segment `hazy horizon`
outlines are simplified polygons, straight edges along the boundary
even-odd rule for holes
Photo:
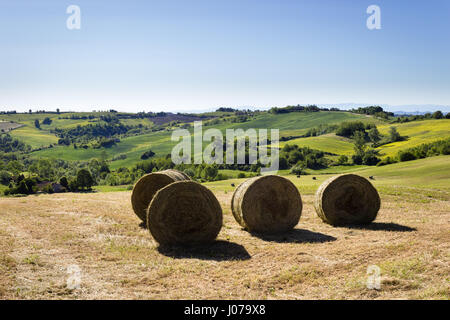
[[[58,109],[62,112],[100,112],[112,110],[120,112],[136,113],[141,112],[148,112],[197,113],[209,112],[216,111],[218,108],[225,107],[241,110],[255,110],[266,111],[273,107],[286,107],[286,105],[279,105],[275,106],[266,107],[248,106],[221,106],[206,108],[184,109],[170,108],[147,108],[130,110],[127,108],[114,107],[110,108],[103,108],[99,107],[95,108],[78,108],[64,107],[50,108],[46,107],[38,108],[0,108],[0,111],[16,111],[20,113],[28,113],[30,109],[32,112],[41,111],[54,112]],[[439,111],[446,113],[450,112],[450,106],[435,105],[431,104],[421,105],[406,105],[392,106],[380,104],[343,103],[339,104],[318,104],[310,103],[308,104],[291,104],[294,105],[316,105],[322,108],[337,108],[344,111],[360,107],[375,106],[381,106],[385,111],[394,112],[408,112],[412,113],[419,112],[421,113]]]

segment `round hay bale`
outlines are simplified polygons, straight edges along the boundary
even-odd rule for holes
[[[292,229],[298,224],[302,210],[302,200],[299,192],[293,183],[287,179],[276,175],[268,175],[249,179],[240,184],[236,189],[233,195],[231,204],[232,212],[237,222],[248,231],[259,233],[276,233],[286,231]]]
[[[316,211],[319,217],[325,222],[332,225],[361,224],[367,224],[371,222],[375,219],[380,208],[380,198],[378,192],[368,180],[360,176],[353,174],[346,174],[330,178],[321,185],[316,193],[314,203]]]
[[[204,243],[213,241],[217,236],[222,226],[222,209],[217,199],[209,189],[198,183],[193,181],[180,181],[171,184],[159,190],[153,198],[148,208],[147,221],[147,225],[151,234],[156,241],[162,245],[186,245]]]
[[[135,185],[132,192],[131,199],[133,209],[136,214],[142,221],[146,222],[147,209],[152,199],[158,190],[172,183],[177,181],[190,180],[189,176],[182,172],[175,170],[165,170],[159,172],[147,174],[140,178]]]

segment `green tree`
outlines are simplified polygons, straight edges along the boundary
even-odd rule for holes
[[[12,175],[7,171],[2,170],[1,172],[0,170],[0,183],[4,185],[8,185],[12,179]]]
[[[381,138],[380,134],[378,130],[375,125],[375,127],[371,128],[368,132],[369,139],[375,144],[377,144],[381,139]]]
[[[391,142],[401,141],[401,137],[396,128],[397,127],[390,127],[389,132],[389,137]]]
[[[367,148],[366,144],[365,143],[365,137],[364,132],[360,131],[356,131],[352,138],[353,138],[354,142],[354,150],[356,155],[363,156]]]
[[[346,155],[342,155],[338,158],[337,163],[340,165],[344,165],[348,163],[348,157]]]
[[[378,164],[381,160],[381,159],[377,157],[377,151],[373,149],[370,149],[366,151],[362,158],[362,163],[366,165],[372,166]]]
[[[21,162],[17,160],[14,160],[7,163],[6,169],[11,172],[15,175],[16,175],[23,171],[24,168],[22,163]]]
[[[47,117],[43,120],[42,124],[46,125],[50,125],[52,122],[52,120],[48,117]]]
[[[280,170],[284,170],[289,168],[289,164],[286,158],[280,156],[279,159],[279,168]]]
[[[444,117],[443,113],[442,112],[438,110],[439,111],[434,112],[432,115],[433,118],[436,119],[443,119]]]
[[[38,162],[37,167],[37,171],[39,176],[44,179],[51,180],[53,177],[54,172],[54,168],[52,164],[49,160],[45,159],[40,159]]]
[[[90,172],[86,169],[82,169],[78,171],[76,180],[78,187],[83,188],[81,189],[86,189],[90,190],[92,186],[93,186],[95,182]]]

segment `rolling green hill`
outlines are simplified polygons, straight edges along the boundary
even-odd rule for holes
[[[390,127],[395,127],[400,134],[406,138],[406,140],[380,146],[377,149],[382,157],[390,156],[395,157],[399,151],[417,146],[421,144],[428,143],[445,138],[450,137],[450,119],[442,119],[440,120],[428,120],[411,122],[407,123],[393,124],[380,123],[376,125],[382,135],[387,135]],[[286,144],[295,144],[341,155],[349,155],[353,154],[353,140],[337,136],[333,133],[319,136],[303,138],[299,138],[280,143],[280,147]]]
[[[432,120],[418,121],[400,124],[382,125],[378,126],[379,130],[381,134],[387,134],[390,127],[396,127],[401,136],[405,136],[406,140],[388,144],[379,147],[380,154],[384,156],[395,156],[400,150],[415,147],[421,144],[428,143],[441,139],[443,139],[450,136],[450,119],[442,119],[440,120]]]
[[[350,155],[354,152],[353,149],[353,142],[349,139],[342,137],[337,136],[333,133],[314,137],[299,138],[284,142],[280,142],[280,146],[282,147],[286,144],[294,144],[298,145],[302,147],[308,147],[314,149],[321,150],[327,152],[342,155]]]
[[[105,151],[108,159],[119,154],[127,154],[127,159],[112,162],[110,167],[115,168],[125,166],[129,167],[139,160],[142,154],[150,149],[155,152],[157,156],[164,156],[170,153],[176,142],[171,141],[172,130],[165,130],[142,135],[123,138],[117,145],[104,149],[75,149],[71,146],[55,146],[54,148],[41,150],[33,153],[33,157],[55,158],[67,160],[87,160],[100,157]],[[275,128],[280,130],[280,136],[297,135],[303,134],[307,129],[325,124],[333,124],[345,121],[359,120],[378,124],[382,122],[371,117],[345,112],[316,112],[312,113],[300,112],[273,115],[264,111],[248,122],[240,123],[221,122],[213,126],[203,126],[204,131],[213,127],[218,129],[225,133],[225,129],[234,129],[241,128],[245,130],[250,128],[261,129],[268,129]],[[28,130],[26,135],[22,132],[15,133],[16,137],[21,138],[25,141],[32,141],[32,146],[38,146],[48,138],[52,144],[58,140],[47,131],[52,127],[68,127],[86,124],[80,120],[57,120],[50,126],[44,126],[42,131],[28,125],[35,120],[29,120],[24,130]],[[344,146],[347,154],[351,153],[351,143],[336,137],[335,141],[326,142],[326,138],[317,137],[319,141],[312,139],[311,146],[318,148],[322,142],[327,145],[325,151],[338,153]],[[149,120],[133,119],[120,121],[130,124],[138,124]]]
[[[126,154],[126,159],[110,162],[111,168],[130,167],[140,160],[141,155],[150,149],[156,153],[156,157],[169,154],[176,142],[171,141],[171,135],[174,127],[168,124],[162,126],[163,130],[154,132],[120,138],[120,142],[109,148],[94,149],[90,148],[84,149],[58,145],[58,137],[49,131],[56,129],[68,129],[101,122],[99,116],[109,113],[94,113],[58,114],[54,113],[36,114],[18,114],[0,115],[0,120],[11,121],[24,125],[10,132],[12,136],[21,140],[35,148],[44,148],[31,154],[35,158],[48,158],[68,160],[87,160],[104,156],[109,160],[121,154]],[[217,123],[211,126],[204,125],[203,129],[216,128],[225,133],[225,129],[247,129],[251,128],[260,129],[279,129],[281,137],[296,136],[303,135],[308,129],[322,125],[338,124],[345,121],[359,121],[376,124],[381,134],[387,134],[390,127],[395,126],[400,134],[407,137],[406,140],[384,145],[378,148],[381,156],[394,156],[401,150],[450,136],[450,119],[417,121],[398,124],[390,124],[370,116],[345,112],[335,112],[321,111],[319,112],[296,112],[280,114],[274,114],[267,112],[254,113],[247,122],[232,122],[233,114],[221,112],[206,114],[210,117],[216,117]],[[294,144],[335,154],[349,156],[353,154],[353,140],[337,136],[332,133],[314,137],[298,138],[287,141],[280,142],[281,147],[287,144]],[[121,124],[136,126],[141,125],[149,128],[155,126],[149,118],[142,119],[120,119]],[[41,125],[41,129],[36,129],[33,122],[37,119],[41,121],[48,116],[53,122],[49,125]],[[95,119],[68,119],[73,115],[80,117],[94,115]],[[53,148],[47,148],[51,143]]]
[[[305,133],[307,129],[319,126],[319,125],[334,124],[340,123],[346,121],[355,121],[357,120],[365,122],[378,124],[383,122],[372,117],[348,112],[332,112],[323,111],[319,112],[296,112],[281,114],[273,114],[266,112],[262,113],[252,120],[244,123],[221,123],[213,127],[223,130],[228,129],[241,128],[245,130],[251,128],[255,128],[280,129],[280,136],[300,135]]]

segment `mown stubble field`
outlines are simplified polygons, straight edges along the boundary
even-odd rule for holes
[[[161,249],[153,240],[131,209],[130,192],[42,195],[23,198],[0,198],[0,299],[394,299],[450,299],[450,199],[447,192],[422,196],[421,192],[395,195],[381,193],[382,207],[375,223],[364,228],[334,227],[322,223],[313,210],[313,194],[302,194],[304,206],[301,219],[295,230],[285,235],[262,238],[242,230],[232,217],[229,205],[232,192],[214,190],[224,210],[224,225],[216,243],[209,247],[189,249],[183,248]],[[381,269],[381,290],[371,290],[366,287],[368,265],[378,265]],[[81,270],[81,287],[70,291],[66,285],[69,275],[66,268],[71,265],[78,265]]]

